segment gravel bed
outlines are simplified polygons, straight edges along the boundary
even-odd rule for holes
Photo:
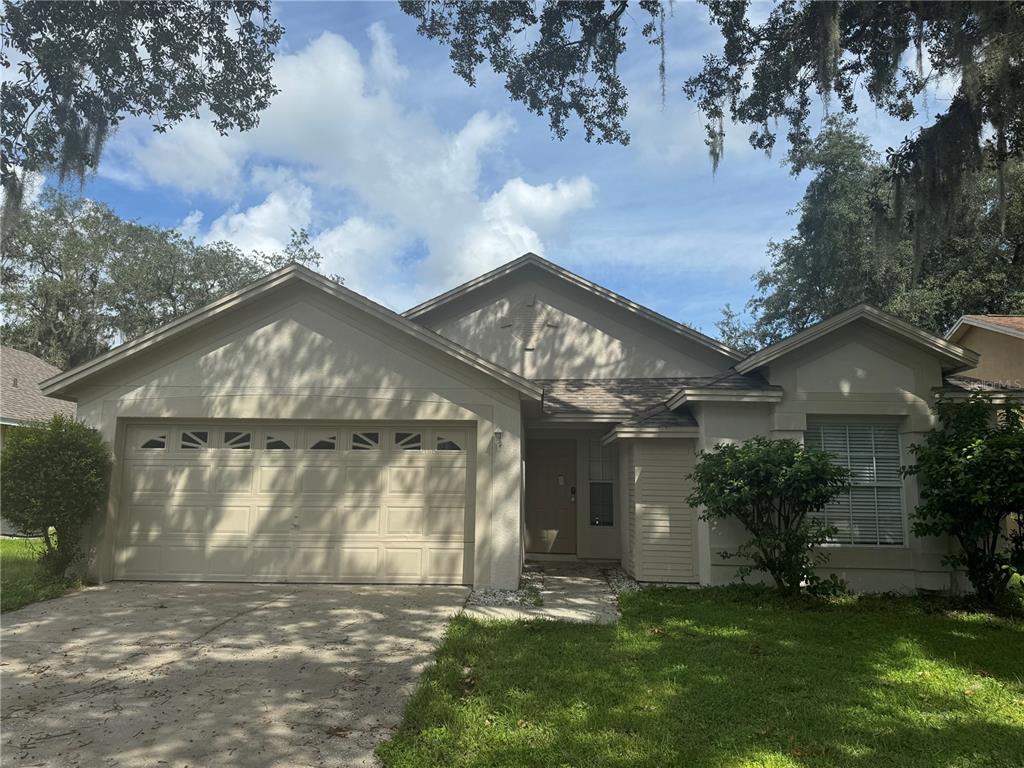
[[[602,570],[602,574],[607,581],[613,593],[617,595],[622,593],[638,591],[642,588],[640,584],[630,576],[620,567],[611,567]]]
[[[527,567],[520,576],[520,588],[516,590],[473,590],[467,601],[467,605],[496,606],[525,606],[536,607],[543,604],[539,594],[544,582],[543,573],[538,570],[533,570]]]

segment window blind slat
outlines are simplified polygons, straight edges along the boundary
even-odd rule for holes
[[[823,522],[835,529],[831,541],[842,544],[877,545],[902,545],[905,539],[898,430],[893,424],[845,423],[809,419],[804,443],[809,447],[832,453],[834,463],[852,470],[851,489],[842,493],[823,510]]]

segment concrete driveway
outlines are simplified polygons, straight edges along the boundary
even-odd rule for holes
[[[446,620],[463,606],[468,587],[427,587],[114,583],[5,614],[2,620],[2,766],[302,766],[374,765],[373,749],[398,723],[406,701],[442,633]]]

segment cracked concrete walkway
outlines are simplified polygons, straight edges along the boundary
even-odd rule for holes
[[[424,666],[429,663],[447,620],[463,606],[469,588],[444,586],[260,585],[144,583],[121,582],[90,589],[3,615],[2,624],[2,766],[157,766],[374,766],[373,748],[392,733]]]
[[[619,614],[616,596],[602,570],[614,566],[610,563],[562,562],[529,563],[524,570],[523,582],[537,584],[542,604],[538,606],[502,604],[492,605],[472,601],[465,609],[466,616],[483,619],[547,619],[587,623],[605,624],[617,622]]]

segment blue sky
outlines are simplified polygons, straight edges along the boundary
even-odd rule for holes
[[[277,3],[276,12],[286,29],[274,76],[281,90],[255,131],[221,138],[203,121],[186,123],[163,135],[154,134],[145,120],[126,123],[108,144],[98,175],[88,183],[85,193],[112,206],[123,217],[180,229],[202,240],[229,239],[244,248],[278,249],[287,241],[290,227],[306,227],[325,258],[324,271],[342,274],[350,286],[400,311],[530,249],[666,315],[711,333],[726,301],[741,307],[752,293],[751,274],[766,264],[766,243],[787,236],[796,222],[789,212],[801,197],[807,178],[793,178],[780,163],[784,147],[771,159],[746,145],[747,130],[737,126],[728,132],[725,159],[715,175],[708,161],[700,115],[681,93],[680,83],[699,68],[703,53],[720,50],[721,39],[700,5],[677,2],[668,25],[668,99],[662,108],[657,73],[658,51],[634,34],[620,71],[630,92],[629,147],[587,144],[577,124],[563,142],[551,137],[545,120],[508,101],[501,80],[482,68],[477,87],[470,88],[451,72],[446,49],[415,34],[415,22],[392,3]],[[868,108],[859,115],[861,126],[880,150],[899,141],[909,129]],[[643,20],[634,9],[636,30]]]

